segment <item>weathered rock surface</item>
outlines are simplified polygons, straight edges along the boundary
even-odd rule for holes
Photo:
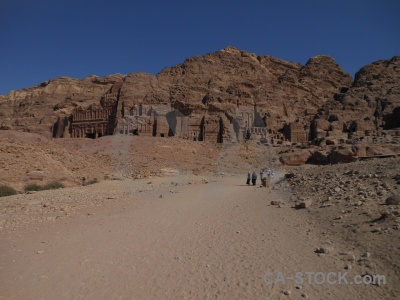
[[[323,106],[319,112],[319,117],[326,119],[334,115],[338,121],[344,122],[349,131],[353,131],[381,129],[387,129],[398,128],[400,124],[399,118],[400,108],[400,56],[396,56],[390,59],[377,61],[362,68],[356,73],[354,81],[352,85],[349,89],[345,89],[338,93]]]
[[[286,153],[281,155],[280,158],[281,163],[285,165],[298,166],[304,164],[310,159],[313,154],[313,151],[308,149],[303,149],[305,150],[299,150],[294,152]]]
[[[163,69],[159,74],[134,73],[126,75],[117,74],[103,77],[90,76],[80,80],[67,77],[55,78],[32,87],[0,96],[0,130],[14,130],[37,133],[47,136],[60,137],[96,135],[94,126],[91,131],[72,135],[72,127],[67,128],[62,124],[72,124],[66,119],[76,110],[99,107],[99,102],[106,93],[118,100],[118,115],[136,110],[143,105],[145,114],[151,115],[153,106],[159,105],[164,114],[173,107],[173,117],[188,117],[190,126],[200,127],[202,117],[207,115],[206,124],[212,129],[218,125],[220,129],[212,134],[219,136],[213,140],[234,142],[239,141],[239,134],[246,132],[246,126],[265,130],[260,134],[260,129],[250,133],[263,143],[296,147],[298,143],[303,144],[300,150],[291,148],[282,152],[281,162],[288,165],[342,163],[353,162],[361,158],[394,156],[400,153],[400,111],[400,56],[374,62],[360,69],[353,80],[330,56],[317,56],[310,58],[304,66],[268,56],[259,56],[230,46],[217,52],[186,59],[182,64]],[[170,134],[171,125],[169,120],[167,125],[157,125],[163,135]],[[109,125],[102,135],[112,134],[116,130]],[[247,123],[245,115],[252,120]],[[113,120],[104,120],[111,125]],[[310,148],[310,143],[317,147]],[[239,107],[247,108],[240,111]]]
[[[209,111],[222,112],[230,116],[238,105],[257,105],[261,116],[267,113],[269,117],[269,127],[277,129],[282,128],[285,123],[300,119],[308,122],[314,112],[343,87],[350,87],[352,80],[351,76],[345,72],[329,56],[317,56],[310,59],[304,66],[268,56],[260,56],[231,47],[227,48],[217,52],[187,59],[182,64],[164,69],[157,75],[141,73],[129,74],[125,76],[118,74],[102,78],[91,76],[81,80],[65,77],[53,79],[36,86],[19,91],[13,91],[0,98],[0,124],[3,128],[47,134],[58,116],[68,115],[77,106],[87,107],[98,103],[100,99],[116,82],[119,86],[119,98],[128,108],[138,104],[168,104],[172,102],[186,114],[190,114],[194,108],[204,108],[207,103]]]
[[[398,194],[394,195],[393,195],[389,197],[385,200],[385,204],[390,205],[399,205],[400,203],[400,195]]]
[[[109,90],[113,84],[122,78],[122,75],[118,74],[102,77],[90,76],[80,80],[64,76],[46,81],[36,86],[16,91],[12,91],[5,96],[0,96],[0,129],[7,130],[15,130],[42,134],[47,137],[51,137],[51,128],[59,116],[69,115],[75,107],[82,106],[87,106],[98,103],[101,96]]]

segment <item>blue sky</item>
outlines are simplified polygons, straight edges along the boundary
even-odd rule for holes
[[[269,55],[289,61],[305,64],[310,57],[321,54],[332,56],[339,65],[352,76],[363,66],[380,59],[387,59],[400,54],[400,0],[394,0],[295,0],[233,0],[227,1],[193,0],[180,1],[72,0],[65,1],[45,0],[0,0],[0,94],[6,94],[12,90],[33,86],[55,77],[66,76],[81,78],[91,75],[103,76],[116,73],[126,74],[136,72],[145,72],[156,74],[164,68],[181,63],[187,58],[217,51],[229,45],[260,55]]]

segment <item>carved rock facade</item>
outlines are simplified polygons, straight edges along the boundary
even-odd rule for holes
[[[0,128],[35,132],[56,137],[96,137],[118,133],[160,136],[173,136],[190,139],[220,142],[234,142],[243,139],[259,139],[263,142],[277,144],[286,142],[301,143],[312,141],[317,144],[337,145],[350,138],[378,137],[385,131],[399,127],[400,105],[400,57],[379,61],[366,66],[357,73],[353,83],[351,76],[342,70],[330,56],[317,56],[310,59],[304,66],[268,56],[259,56],[230,46],[220,51],[187,59],[182,64],[164,69],[157,75],[138,73],[123,75],[117,74],[102,78],[90,76],[81,80],[61,77],[21,91],[14,91],[5,96],[0,96]]]

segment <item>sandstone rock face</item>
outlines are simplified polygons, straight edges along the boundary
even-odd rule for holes
[[[340,149],[334,150],[330,153],[328,160],[332,163],[345,163],[357,161],[358,159],[353,149],[349,147],[345,147]]]
[[[244,138],[259,140],[263,143],[287,145],[310,142],[322,148],[310,152],[302,151],[296,154],[286,154],[280,159],[284,163],[295,164],[314,161],[326,163],[354,161],[360,157],[391,155],[398,152],[393,145],[399,144],[399,135],[395,128],[400,127],[400,57],[375,62],[360,69],[354,81],[330,56],[317,56],[310,58],[304,66],[268,56],[259,56],[230,46],[217,52],[186,59],[182,64],[164,69],[156,75],[141,73],[123,75],[117,74],[104,77],[90,76],[81,80],[65,77],[53,79],[34,87],[12,92],[5,96],[0,96],[0,129],[32,132],[55,137],[96,137],[117,133],[141,133],[156,136],[174,136],[198,140],[210,140],[218,142],[236,142]],[[355,147],[343,147],[344,143],[356,144],[364,139],[367,144]],[[370,143],[381,143],[393,146],[380,148]],[[310,154],[316,152],[310,160]]]
[[[390,149],[375,145],[373,146],[366,146],[365,149],[365,155],[366,157],[375,156],[393,156],[397,155],[391,150]]]
[[[339,93],[335,94],[333,99],[329,100],[321,109],[318,114],[318,118],[328,120],[330,116],[336,116],[337,120],[344,123],[345,129],[349,133],[370,130],[386,130],[396,128],[400,126],[400,61],[400,56],[396,56],[390,59],[377,61],[362,68],[356,73],[354,82],[349,89],[344,89]]]
[[[268,124],[275,129],[281,128],[285,122],[296,121],[299,117],[304,118],[306,108],[317,109],[328,99],[342,87],[347,87],[351,85],[351,77],[347,74],[329,57],[322,56],[310,60],[304,67],[299,64],[287,62],[267,56],[263,57],[234,48],[230,47],[218,52],[188,59],[183,64],[162,70],[156,77],[159,84],[153,88],[155,95],[163,95],[164,100],[169,97],[182,103],[195,105],[200,107],[205,104],[211,105],[214,111],[227,111],[232,113],[238,103],[244,106],[250,106],[257,104],[261,117],[266,113],[269,117]],[[157,99],[147,97],[147,101],[154,103]]]
[[[91,76],[81,80],[65,77],[53,79],[36,86],[20,91],[13,91],[0,98],[0,122],[3,129],[12,129],[47,134],[59,116],[66,116],[72,112],[74,108],[81,106],[85,108],[98,103],[103,96],[119,81],[113,92],[118,93],[119,101],[124,103],[126,111],[137,105],[153,105],[160,104],[173,105],[185,115],[190,115],[195,111],[206,110],[211,113],[222,113],[226,131],[229,131],[228,120],[235,115],[235,110],[239,105],[252,107],[257,103],[258,115],[255,121],[255,126],[264,126],[262,118],[266,113],[268,126],[275,131],[281,129],[286,122],[298,121],[305,124],[310,121],[312,114],[343,87],[350,87],[352,78],[339,67],[330,56],[318,56],[310,59],[305,66],[295,63],[288,62],[268,56],[260,56],[231,47],[217,52],[187,59],[182,64],[164,69],[157,75],[135,73],[124,76],[117,74],[102,78]]]
[[[88,105],[98,103],[101,96],[109,90],[116,81],[121,79],[122,75],[117,74],[100,78],[96,76],[90,76],[80,80],[67,77],[56,78],[42,83],[37,86],[24,89],[20,91],[12,91],[5,96],[0,96],[0,128],[8,130],[14,130],[37,133],[47,136],[51,136],[51,128],[59,116],[65,116],[70,114],[75,107]]]
[[[322,151],[318,150],[313,153],[312,158],[311,156],[307,162],[314,164],[320,165],[324,165],[329,163],[328,157],[329,155],[330,154],[326,151]]]
[[[305,150],[301,150],[290,153],[286,153],[281,155],[280,158],[281,163],[285,165],[298,166],[304,164],[312,157],[313,153],[313,151],[306,149]]]

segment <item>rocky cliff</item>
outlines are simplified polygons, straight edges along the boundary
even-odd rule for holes
[[[319,117],[335,119],[346,121],[349,127],[349,131],[357,131],[391,129],[400,127],[400,56],[396,56],[391,59],[377,61],[362,68],[356,73],[354,82],[349,89],[345,89],[336,95],[320,108]]]
[[[104,77],[90,76],[80,80],[67,77],[66,76],[49,80],[36,86],[11,92],[5,96],[0,96],[0,129],[5,130],[16,130],[28,132],[38,133],[49,137],[51,133],[51,127],[60,115],[69,115],[76,106],[87,106],[93,104],[98,103],[101,96],[109,90],[116,81],[123,79],[122,75],[117,74]]]
[[[229,117],[238,105],[247,106],[256,105],[261,116],[268,115],[268,126],[277,131],[283,129],[285,125],[294,122],[307,126],[314,120],[320,120],[319,125],[314,126],[315,138],[318,131],[332,131],[332,123],[338,131],[348,130],[352,121],[360,128],[373,128],[377,126],[384,128],[399,127],[400,57],[375,62],[363,68],[357,73],[354,81],[330,56],[317,56],[312,58],[304,65],[286,61],[268,56],[259,56],[230,46],[217,52],[187,59],[183,63],[163,70],[156,75],[140,73],[110,75],[103,78],[92,76],[80,80],[67,77],[52,79],[37,86],[11,92],[5,96],[0,96],[0,125],[3,130],[10,129],[50,135],[51,128],[59,116],[67,116],[77,107],[87,108],[92,105],[97,105],[104,94],[111,91],[117,94],[120,102],[123,102],[126,109],[139,104],[147,105],[162,104],[172,105],[189,117],[192,111],[207,107],[208,112],[222,112]]]

